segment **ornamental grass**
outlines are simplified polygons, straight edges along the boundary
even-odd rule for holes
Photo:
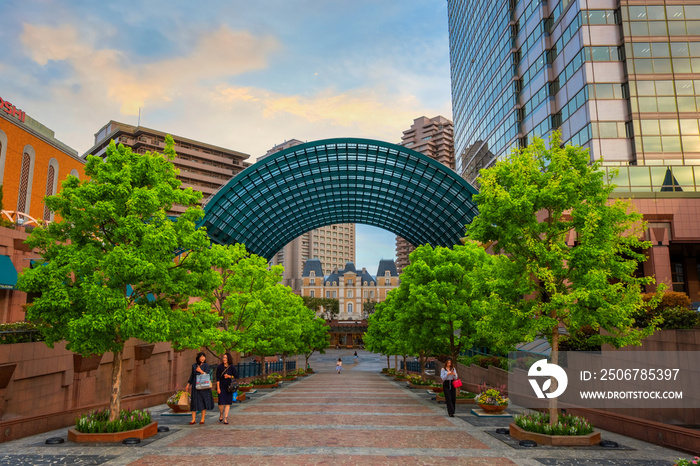
[[[548,435],[574,436],[579,435],[586,435],[593,432],[593,425],[584,418],[571,415],[567,415],[559,414],[557,424],[549,424],[549,414],[545,413],[535,412],[535,413],[519,415],[514,416],[514,421],[516,425],[526,431],[536,433]]]
[[[108,409],[103,409],[80,415],[76,420],[76,431],[83,433],[112,433],[128,431],[142,428],[152,422],[149,410],[121,410],[119,418],[113,421],[108,421],[109,413]]]

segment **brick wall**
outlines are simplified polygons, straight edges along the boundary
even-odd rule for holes
[[[78,414],[107,405],[111,388],[112,354],[107,352],[93,368],[79,360],[73,353],[65,349],[65,343],[58,344],[52,349],[41,342],[6,345],[0,345],[0,442],[71,425]],[[174,351],[168,343],[156,343],[149,359],[139,360],[136,346],[143,343],[136,340],[130,340],[125,347],[123,372],[122,393],[124,407],[141,408],[162,403],[178,388],[185,388],[197,350]],[[9,380],[2,381],[2,374],[11,373]]]

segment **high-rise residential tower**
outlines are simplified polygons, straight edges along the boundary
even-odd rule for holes
[[[403,132],[402,140],[400,144],[430,157],[454,170],[454,155],[453,122],[442,116],[437,116],[433,118],[422,117],[416,119],[409,129]],[[405,239],[396,236],[396,265],[399,275],[409,263],[409,254],[416,248]]]
[[[526,146],[534,136],[547,137],[555,128],[561,130],[562,142],[588,147],[592,160],[604,159],[603,166],[619,168],[616,196],[629,198],[650,223],[646,236],[653,244],[643,270],[678,291],[686,291],[695,302],[700,288],[697,257],[700,250],[700,200],[697,196],[700,173],[700,1],[568,0],[448,0],[456,167],[457,172],[473,183],[482,167],[488,167],[514,147]]]
[[[296,293],[301,293],[303,269],[308,259],[319,259],[324,273],[329,276],[334,270],[342,269],[349,262],[355,263],[355,224],[351,223],[324,226],[303,234],[293,240],[282,248],[271,260],[271,264],[276,265],[280,264],[284,266],[283,284],[291,287]],[[274,146],[263,157],[267,157],[283,150],[304,143],[295,138]]]
[[[181,188],[189,187],[203,193],[202,204],[223,185],[249,165],[245,160],[250,157],[247,154],[178,136],[173,135],[177,157],[173,160],[173,164],[180,170],[178,178],[182,183]],[[169,133],[140,126],[135,126],[114,121],[110,121],[95,134],[95,145],[84,154],[83,159],[88,155],[105,156],[107,147],[112,140],[129,147],[136,153],[142,154],[148,151],[163,152],[165,137]],[[175,204],[170,211],[174,215],[184,212],[184,207]]]

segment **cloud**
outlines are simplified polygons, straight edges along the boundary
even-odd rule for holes
[[[167,103],[190,87],[207,80],[223,78],[265,68],[270,54],[279,48],[279,42],[272,36],[255,36],[247,31],[235,31],[225,26],[213,31],[201,33],[194,47],[186,55],[143,63],[136,63],[120,51],[111,49],[97,49],[82,41],[76,29],[69,25],[55,27],[25,23],[21,41],[32,60],[43,67],[50,61],[66,61],[73,67],[75,74],[73,78],[89,94],[103,93],[112,101],[118,103],[122,114],[135,116],[141,106]]]

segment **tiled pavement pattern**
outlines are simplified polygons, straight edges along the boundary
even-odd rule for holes
[[[412,390],[379,374],[386,360],[376,355],[360,351],[360,364],[352,365],[352,350],[330,350],[324,355],[316,356],[311,363],[318,373],[274,390],[260,390],[247,401],[232,408],[228,426],[218,423],[218,412],[208,414],[206,425],[188,426],[189,416],[166,416],[167,407],[159,406],[152,409],[158,424],[174,427],[170,434],[162,434],[143,446],[84,446],[68,443],[58,446],[43,446],[45,438],[65,435],[65,429],[3,444],[0,465],[60,464],[149,465],[282,465],[323,464],[344,465],[440,465],[611,466],[633,465],[648,466],[671,466],[673,459],[690,456],[603,431],[603,438],[616,441],[629,449],[623,450],[542,448],[522,449],[511,447],[494,434],[496,427],[506,427],[509,419],[485,419],[472,416],[469,405],[458,405],[456,418],[447,418],[444,405],[437,405],[424,390]],[[340,354],[346,364],[342,374],[335,374],[334,365]]]

